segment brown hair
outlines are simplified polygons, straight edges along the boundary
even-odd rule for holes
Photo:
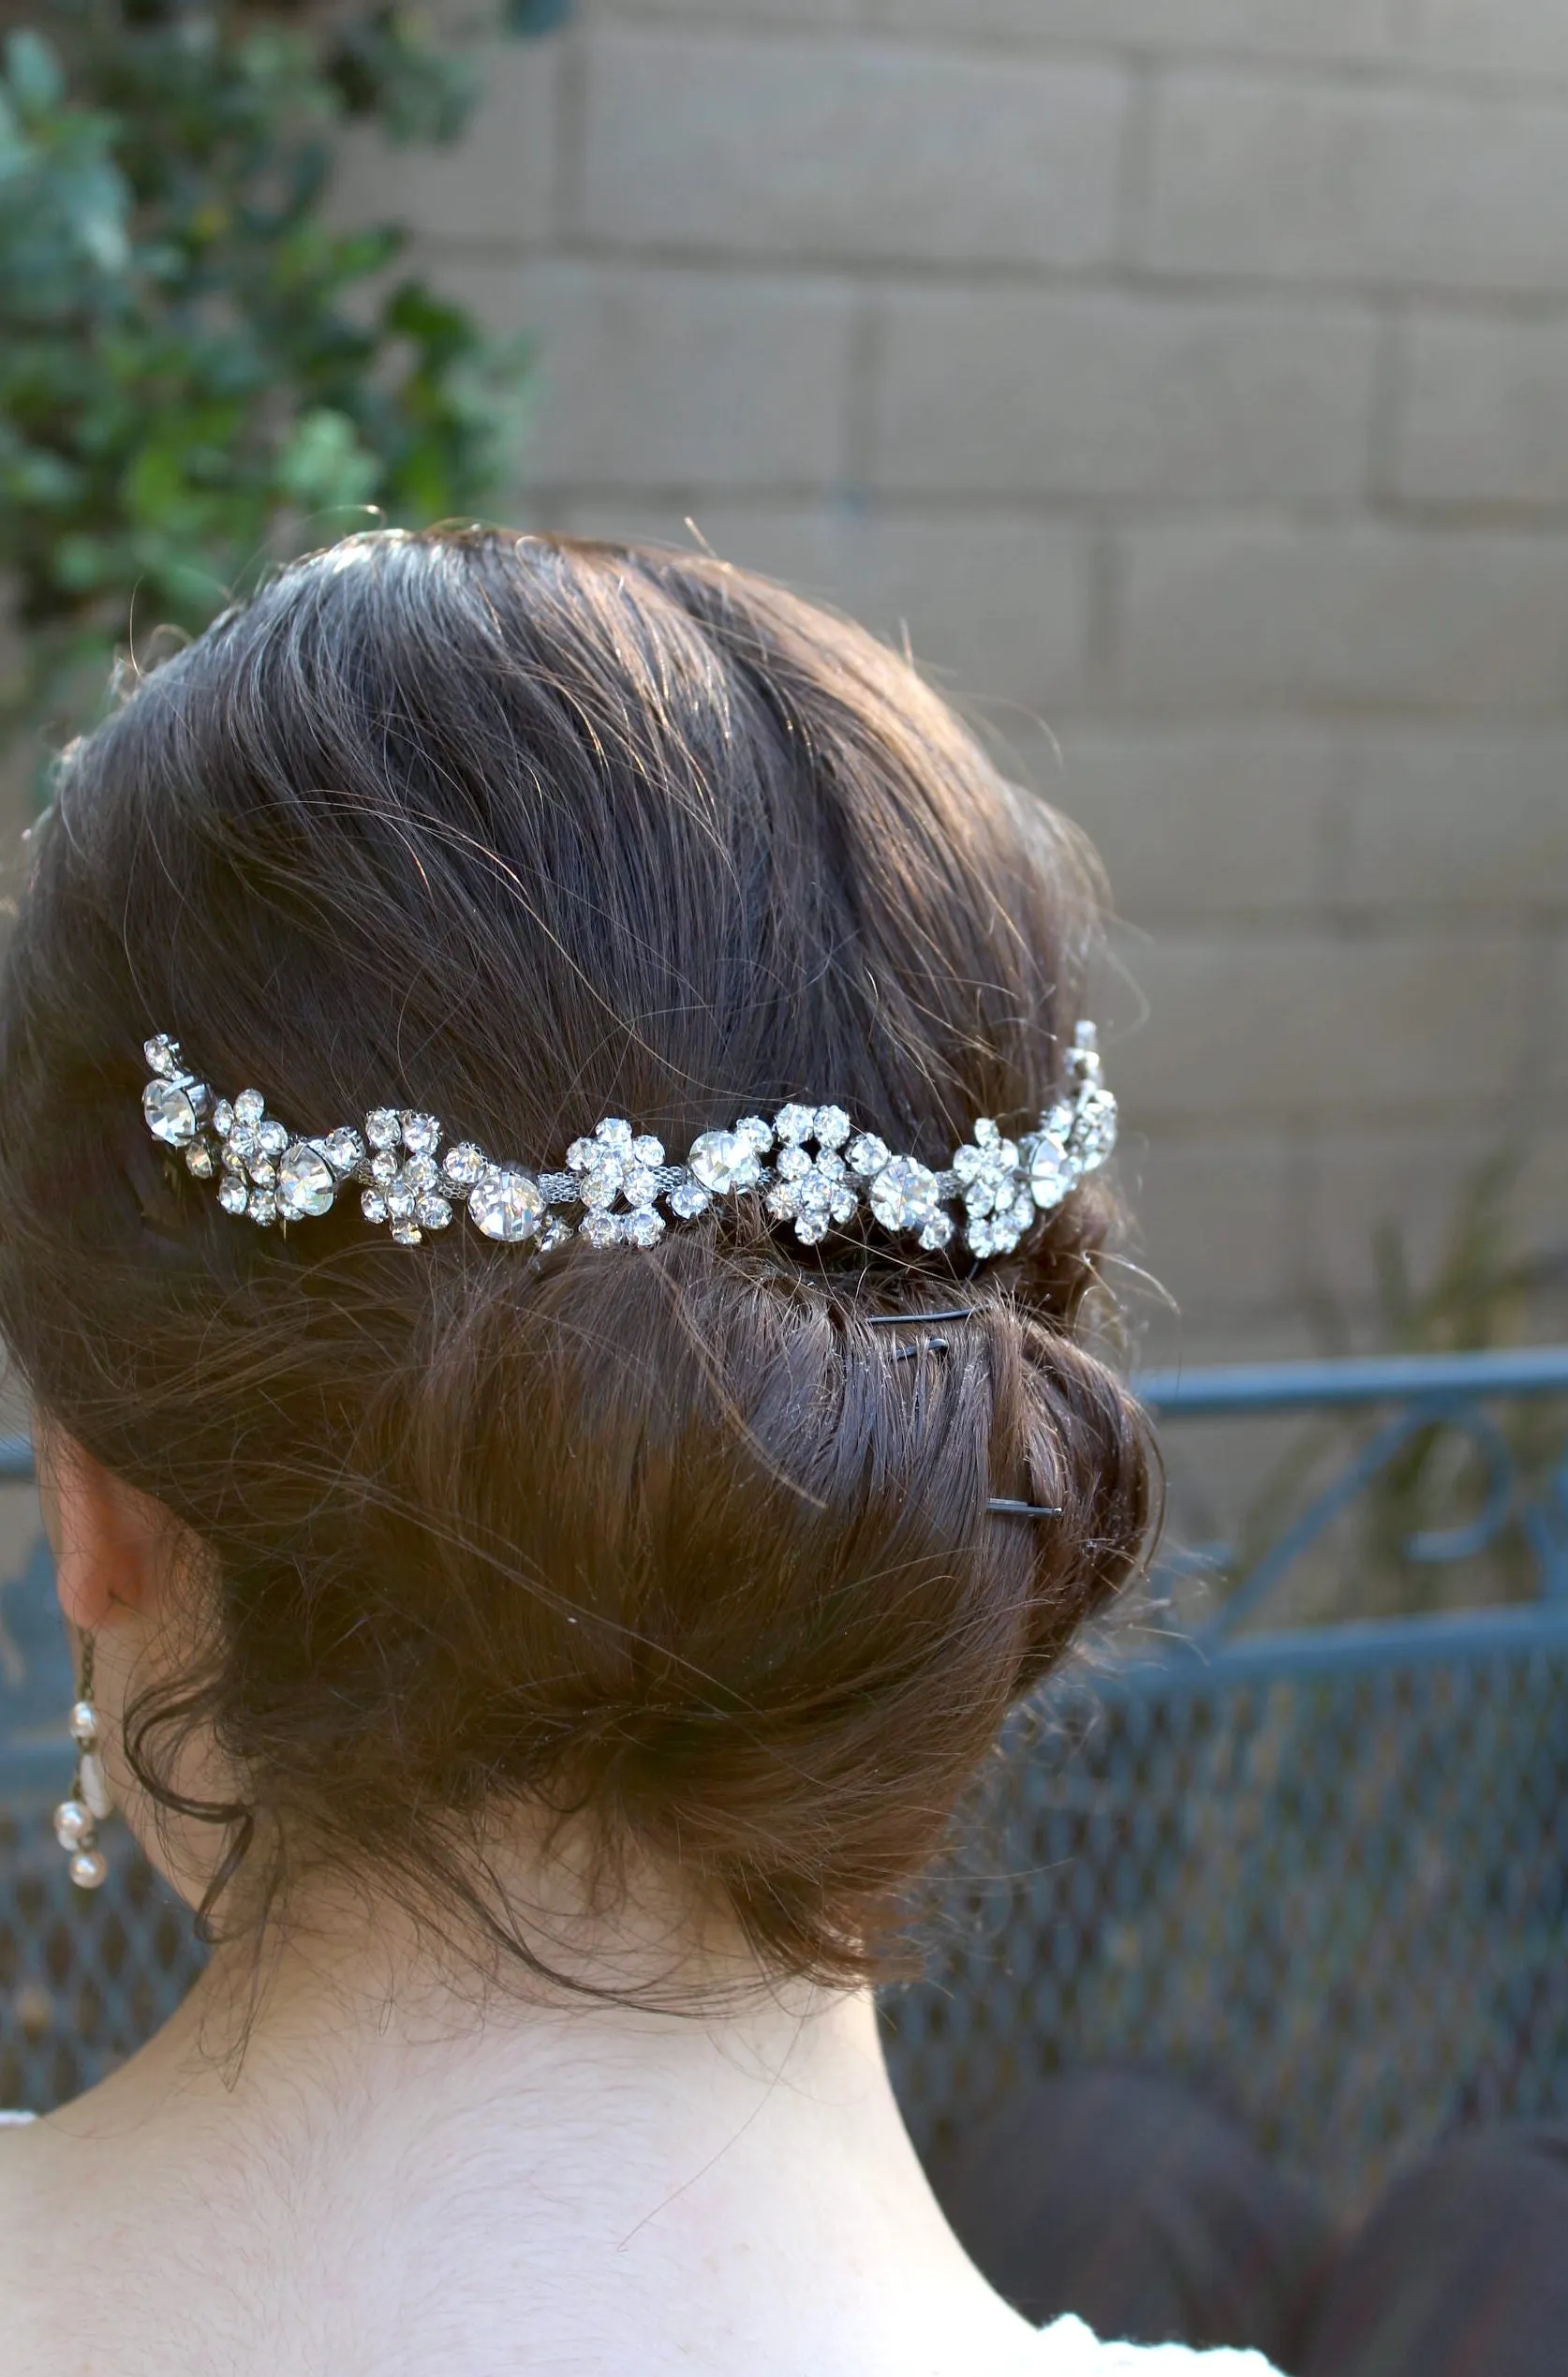
[[[429,1108],[485,1144],[541,1166],[604,1114],[626,1114],[681,1153],[700,1130],[798,1096],[834,1100],[891,1142],[939,1166],[981,1114],[1027,1126],[1061,1079],[1097,920],[1091,879],[1069,828],[1002,780],[963,725],[902,661],[857,629],[707,557],[476,530],[367,535],[294,567],[153,674],[67,758],[37,845],[0,994],[0,1325],[43,1410],[204,1546],[208,1628],[187,1673],[135,1708],[127,1749],[153,1796],[175,1805],[169,1747],[185,1727],[209,1723],[246,1780],[225,1876],[261,1827],[273,1862],[327,1851],[495,1927],[463,1846],[500,1799],[590,1809],[603,1830],[721,1890],[773,1967],[831,1979],[868,1972],[1005,1713],[1129,1571],[1148,1524],[1148,1452],[1136,1405],[1073,1329],[1113,1209],[1101,1180],[984,1268],[841,1229],[809,1253],[742,1200],[643,1251],[569,1245],[535,1259],[459,1226],[410,1253],[362,1224],[353,1201],[287,1235],[233,1220],[145,1132],[139,1107],[143,1035],[167,1028],[220,1092],[254,1083],[296,1129],[321,1131],[382,1101]],[[929,1336],[868,1322],[958,1303],[974,1315]],[[986,1511],[994,1495],[1060,1508],[1033,1523]]]

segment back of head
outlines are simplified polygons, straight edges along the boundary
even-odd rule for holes
[[[1005,1712],[1129,1570],[1147,1525],[1147,1454],[1135,1407],[1073,1328],[1113,1208],[1097,1179],[984,1265],[850,1224],[806,1248],[754,1200],[726,1199],[646,1250],[568,1241],[533,1254],[453,1227],[410,1250],[364,1226],[351,1198],[303,1229],[251,1229],[148,1137],[140,1108],[142,1038],[170,1029],[206,1082],[246,1085],[311,1133],[383,1103],[422,1109],[537,1168],[612,1114],[684,1151],[702,1131],[804,1097],[939,1167],[981,1115],[1026,1125],[1061,1086],[1095,925],[1091,883],[1066,828],[1002,781],[962,725],[902,661],[858,631],[710,558],[476,531],[368,535],[295,567],[148,677],[67,761],[37,845],[0,995],[0,1325],[43,1410],[118,1477],[165,1506],[202,1552],[185,1668],[140,1707],[130,1746],[145,1786],[166,1795],[181,1729],[210,1725],[244,1787],[219,1820],[274,1879],[319,1855],[372,1866],[428,1906],[473,1909],[471,1845],[508,1804],[588,1811],[606,1844],[653,1854],[729,1902],[771,1966],[826,1978],[869,1970]],[[958,1304],[972,1315],[931,1332],[875,1324]],[[999,1496],[1056,1510],[1028,1522],[987,1509]]]

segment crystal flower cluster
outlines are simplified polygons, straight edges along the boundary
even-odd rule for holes
[[[984,1118],[940,1172],[895,1151],[836,1107],[788,1103],[770,1121],[755,1116],[699,1135],[683,1163],[670,1163],[661,1141],[609,1117],[569,1148],[563,1172],[541,1172],[495,1159],[467,1138],[444,1146],[443,1125],[427,1112],[387,1107],[320,1137],[299,1136],[268,1113],[262,1093],[248,1088],[229,1102],[187,1070],[177,1041],[163,1033],[147,1041],[143,1113],[153,1137],[180,1153],[193,1177],[214,1181],[224,1211],[267,1227],[325,1215],[344,1190],[358,1189],[362,1217],[407,1247],[451,1226],[460,1205],[481,1235],[546,1251],[577,1235],[595,1246],[656,1246],[671,1221],[696,1221],[720,1200],[752,1193],[806,1246],[867,1211],[880,1227],[935,1252],[957,1240],[975,1259],[1012,1252],[1039,1215],[1055,1210],[1115,1149],[1117,1101],[1103,1084],[1093,1025],[1078,1025],[1064,1089],[1033,1130],[1013,1140]]]

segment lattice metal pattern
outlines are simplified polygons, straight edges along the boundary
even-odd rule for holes
[[[1347,2210],[1368,2200],[1397,2166],[1462,2118],[1568,2116],[1568,1623],[1559,1641],[1317,1671],[1297,1664],[1107,1681],[1091,1718],[1083,1689],[1046,1701],[1042,1741],[1003,1765],[987,1867],[1011,1879],[954,1893],[931,1979],[893,2000],[891,2058],[911,2125],[922,2144],[984,2110],[1014,2082],[1067,2066],[1140,2067],[1191,2078],[1219,2097],[1268,2151],[1310,2172]]]
[[[102,2077],[154,2031],[180,2001],[202,1962],[187,1910],[172,1901],[122,1828],[111,1827],[103,1840],[111,1876],[95,1894],[73,1887],[45,1811],[0,1819],[0,2104],[42,2111],[69,2099]]]

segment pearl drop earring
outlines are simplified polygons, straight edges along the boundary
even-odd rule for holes
[[[94,1646],[91,1635],[84,1637],[80,1697],[72,1708],[68,1725],[79,1753],[71,1794],[54,1811],[53,1823],[57,1840],[69,1856],[69,1878],[81,1889],[97,1889],[108,1876],[108,1862],[96,1843],[96,1823],[108,1817],[112,1806],[99,1753],[99,1719],[92,1701]]]

